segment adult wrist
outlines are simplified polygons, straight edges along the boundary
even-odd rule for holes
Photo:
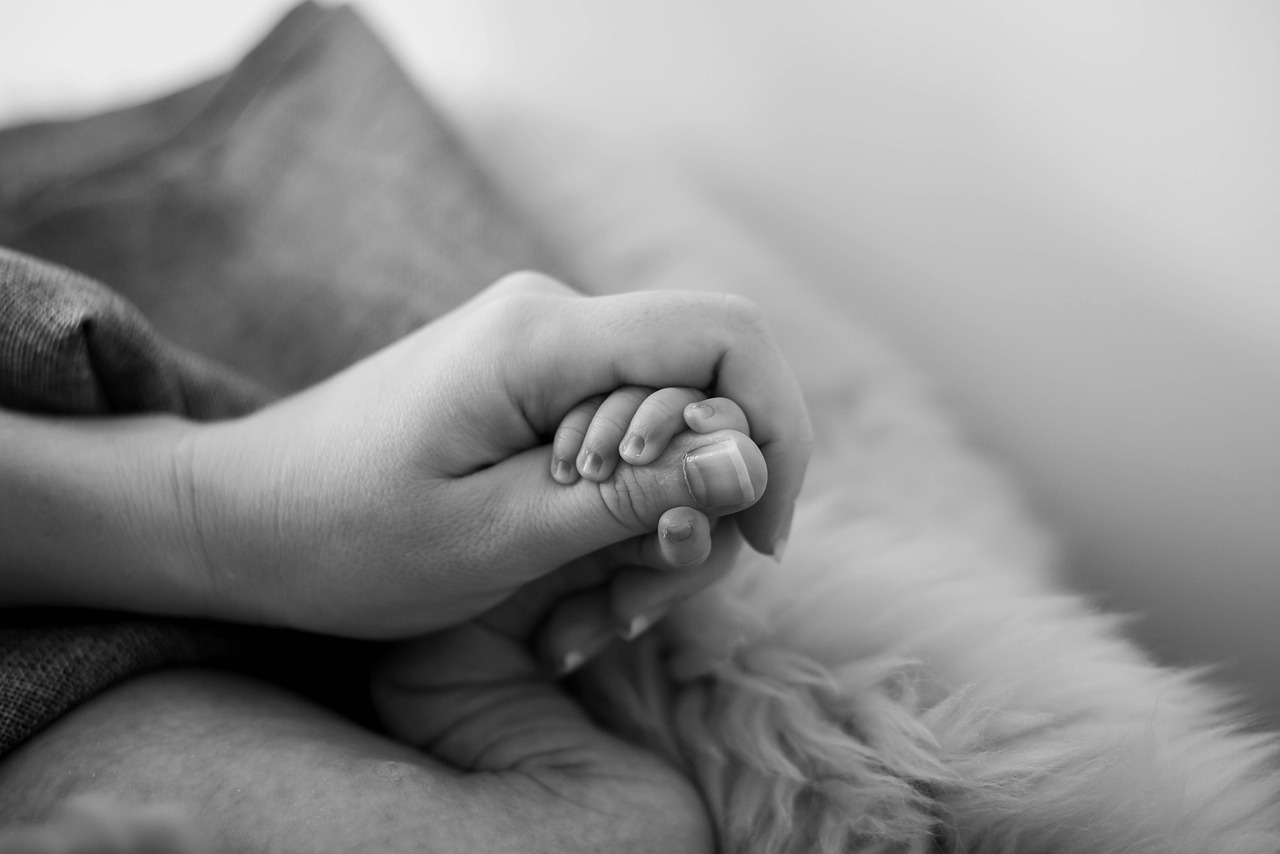
[[[184,527],[190,564],[200,579],[205,616],[256,624],[285,624],[290,597],[286,586],[271,583],[286,573],[285,559],[290,550],[282,545],[290,527],[279,490],[270,481],[279,474],[280,456],[269,435],[262,435],[258,415],[208,424],[183,435],[173,451],[184,510]]]
[[[44,417],[7,412],[0,413],[0,554],[6,572],[0,575],[0,605],[60,605],[107,608],[187,616],[204,614],[204,578],[197,551],[192,548],[190,518],[184,503],[181,469],[175,450],[197,425],[172,416],[101,418]]]

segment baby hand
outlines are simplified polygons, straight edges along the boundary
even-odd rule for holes
[[[714,524],[701,509],[686,506],[669,509],[660,519],[656,535],[645,537],[623,549],[616,548],[592,557],[586,587],[555,606],[535,644],[548,664],[559,673],[570,672],[619,634],[628,641],[645,631],[677,603],[710,585],[730,569],[742,541],[731,522],[723,522],[715,532],[716,559],[711,561]],[[562,419],[553,440],[551,474],[556,481],[569,486],[580,478],[603,483],[631,466],[644,466],[658,459],[677,435],[734,431],[749,437],[749,423],[740,406],[726,398],[707,399],[701,391],[684,387],[652,388],[628,385],[606,396],[598,395],[579,403]],[[717,493],[735,489],[753,493],[750,473],[734,441],[704,447],[688,456],[709,456],[714,464],[698,459],[683,471],[695,499],[715,479]]]

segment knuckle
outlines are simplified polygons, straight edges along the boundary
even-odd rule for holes
[[[729,293],[721,296],[721,307],[726,315],[735,326],[743,329],[758,332],[763,332],[765,328],[765,317],[761,308],[752,300],[739,294]]]
[[[538,331],[541,316],[544,309],[544,298],[534,294],[512,292],[496,296],[484,308],[483,322],[487,325],[487,338],[500,348],[522,352],[527,350],[529,341],[534,339]]]
[[[485,290],[485,307],[492,317],[505,325],[511,325],[524,322],[548,302],[550,298],[562,296],[570,292],[568,287],[547,275],[531,271],[518,271],[503,276]]]
[[[496,295],[519,294],[541,294],[556,293],[567,291],[568,287],[556,279],[546,274],[531,270],[519,270],[507,274],[496,281],[489,289]]]
[[[491,298],[483,307],[484,315],[488,322],[500,327],[505,327],[509,325],[520,316],[522,308],[527,308],[531,298],[526,294],[508,289],[491,290]]]

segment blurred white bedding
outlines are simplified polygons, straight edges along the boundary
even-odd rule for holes
[[[1015,4],[787,4],[725,0],[525,4],[512,0],[370,0],[358,4],[466,131],[483,135],[494,112],[513,110],[575,127],[616,149],[641,151],[710,193],[788,258],[883,330],[938,380],[982,444],[1011,462],[1051,525],[1061,531],[1070,569],[1081,586],[1121,609],[1142,613],[1137,634],[1170,662],[1218,662],[1280,722],[1280,268],[1280,10],[1260,3],[1075,3],[1051,9]],[[0,122],[91,109],[154,94],[223,69],[292,4],[285,0],[180,5],[159,0],[5,2],[0,9]]]

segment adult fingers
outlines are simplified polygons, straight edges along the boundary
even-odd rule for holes
[[[656,533],[635,537],[592,553],[569,563],[555,571],[529,581],[513,594],[478,618],[478,622],[516,640],[527,641],[558,603],[576,593],[605,585],[622,567],[646,567],[659,573],[682,572],[706,560],[713,546],[710,526],[706,516],[691,508],[676,508],[663,515]],[[607,602],[601,605],[601,625],[609,623]],[[629,624],[622,621],[617,627],[624,628]],[[677,532],[678,541],[672,538],[672,531]],[[604,632],[612,630],[606,625]]]
[[[576,670],[617,639],[632,641],[665,616],[681,601],[704,589],[725,576],[733,566],[742,542],[730,519],[717,528],[709,559],[700,565],[688,567],[678,572],[660,571],[641,566],[623,566],[605,583],[579,592],[558,603],[538,632],[535,647],[541,660],[555,675],[564,676]]]
[[[609,610],[614,624],[620,627],[622,636],[630,641],[662,618],[679,602],[699,592],[725,576],[731,569],[739,554],[742,541],[733,519],[721,520],[712,537],[712,546],[705,561],[678,572],[658,572],[642,567],[626,567],[616,574],[609,582]]]

